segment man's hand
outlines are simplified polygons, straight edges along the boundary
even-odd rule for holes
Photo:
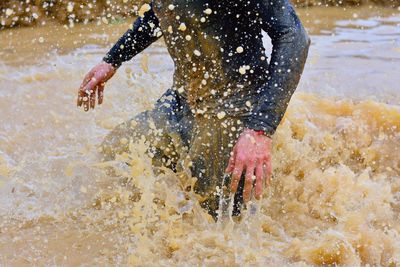
[[[95,108],[96,98],[96,94],[98,99],[98,104],[101,105],[103,101],[103,96],[105,83],[115,74],[116,70],[112,65],[104,62],[102,62],[93,68],[85,77],[79,89],[78,93],[77,106],[80,107],[83,105],[85,111]]]
[[[260,199],[263,191],[263,187],[265,180],[269,186],[270,182],[272,169],[271,166],[271,157],[272,139],[253,130],[245,129],[239,138],[235,146],[226,171],[227,174],[232,174],[231,189],[234,194],[237,191],[238,185],[242,175],[245,171],[245,182],[243,194],[243,198],[245,202],[249,201],[251,197],[251,193],[255,179],[254,191],[256,199]]]

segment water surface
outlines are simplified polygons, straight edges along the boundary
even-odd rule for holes
[[[214,224],[198,206],[193,193],[184,191],[186,181],[171,172],[159,177],[153,174],[142,143],[136,146],[130,158],[133,167],[122,173],[123,178],[107,175],[97,158],[97,146],[104,136],[119,123],[146,109],[172,84],[173,64],[161,42],[154,44],[141,55],[123,66],[107,85],[105,103],[97,109],[86,114],[75,106],[76,91],[85,73],[102,58],[107,49],[129,25],[76,25],[71,29],[58,25],[0,31],[0,265],[9,266],[58,266],[131,264],[136,265],[275,265],[279,264],[300,266],[318,264],[339,264],[353,266],[368,264],[390,266],[400,265],[399,209],[400,191],[400,107],[400,18],[398,10],[366,7],[357,9],[327,8],[300,9],[299,13],[311,35],[312,41],[308,62],[298,90],[291,103],[284,121],[274,138],[274,183],[258,206],[262,209],[254,216],[245,215],[241,223]]]

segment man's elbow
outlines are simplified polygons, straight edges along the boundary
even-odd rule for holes
[[[309,49],[311,42],[311,40],[305,29],[300,25],[301,26],[297,28],[296,35],[296,46],[300,48],[302,48],[301,49],[303,53],[307,53]]]
[[[278,39],[276,43],[284,43],[291,44],[295,49],[300,51],[304,53],[307,53],[311,43],[311,40],[309,36],[304,28],[300,23],[297,24],[294,24],[290,27],[286,27],[285,30],[281,30],[281,32]]]
[[[303,30],[304,34],[303,32],[303,39],[305,40],[304,45],[304,47],[305,45],[307,52],[311,44],[311,39],[305,30]]]

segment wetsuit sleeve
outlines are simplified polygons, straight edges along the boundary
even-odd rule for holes
[[[259,97],[249,117],[244,120],[245,127],[256,130],[263,130],[269,137],[274,134],[286,111],[289,101],[297,86],[301,76],[307,56],[310,40],[307,34],[295,12],[288,0],[263,0],[257,2],[260,12],[262,27],[268,34],[271,38],[273,47],[268,72],[268,78],[266,84],[259,89]]]
[[[134,23],[130,29],[124,34],[105,56],[103,60],[117,68],[124,62],[129,60],[149,46],[151,44],[161,37],[162,33],[159,27],[159,21],[154,12],[150,4],[151,9],[143,14],[143,16],[138,18]]]

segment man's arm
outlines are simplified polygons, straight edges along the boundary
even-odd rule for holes
[[[103,59],[107,63],[111,64],[113,67],[118,68],[122,63],[131,59],[146,48],[151,44],[162,36],[162,33],[159,26],[159,21],[154,12],[151,5],[148,5],[150,9],[137,19],[132,26],[132,28],[127,31],[110,50]]]
[[[262,27],[268,34],[272,41],[273,48],[268,73],[268,81],[263,87],[259,89],[260,100],[256,103],[251,115],[245,121],[245,126],[250,129],[264,131],[268,136],[272,136],[281,121],[286,110],[291,97],[296,89],[306,61],[310,40],[307,34],[289,1],[290,0],[263,0],[261,1],[256,1],[260,11]]]
[[[79,107],[83,106],[85,111],[95,108],[96,98],[98,99],[98,104],[101,105],[103,101],[105,83],[115,74],[117,68],[125,61],[127,61],[142,51],[162,35],[159,26],[159,22],[152,9],[151,5],[144,5],[142,8],[143,14],[136,20],[131,29],[126,32],[112,48],[103,59],[103,61],[93,68],[89,72],[85,77],[78,91],[77,106]]]
[[[251,115],[244,120],[246,128],[240,136],[233,150],[226,172],[232,174],[231,187],[232,192],[236,192],[238,185],[244,171],[245,177],[243,196],[245,202],[250,200],[254,183],[254,194],[256,198],[260,198],[262,194],[264,181],[270,182],[272,170],[271,159],[272,139],[264,135],[272,136],[279,124],[285,112],[290,99],[296,88],[303,70],[309,47],[310,41],[298,18],[288,0],[254,0],[255,6],[261,16],[262,28],[268,33],[272,40],[273,48],[271,59],[268,71],[268,81],[259,89],[260,99],[252,111]],[[255,176],[255,185],[253,180]]]

